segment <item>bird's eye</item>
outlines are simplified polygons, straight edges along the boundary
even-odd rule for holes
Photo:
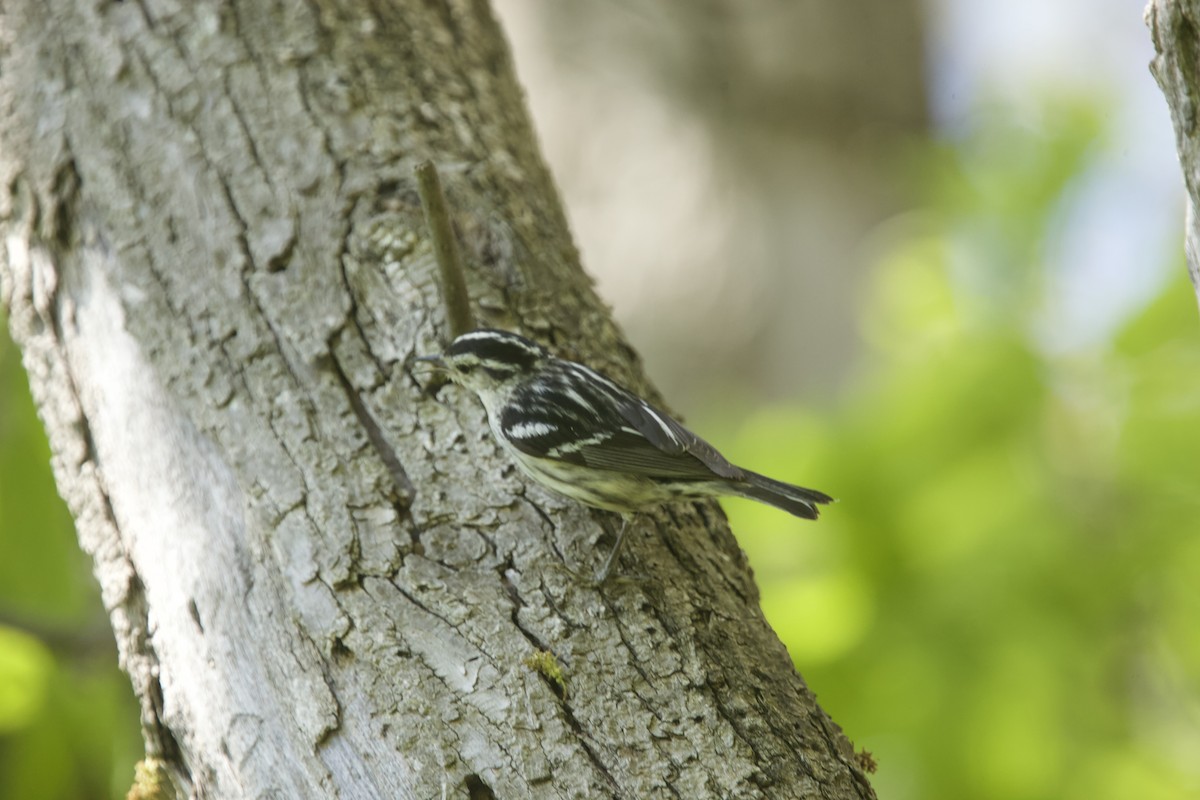
[[[475,368],[478,365],[474,363],[464,363],[457,366],[458,371],[463,374],[470,374]]]

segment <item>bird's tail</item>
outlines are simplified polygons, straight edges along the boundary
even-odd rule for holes
[[[744,497],[768,504],[799,517],[815,520],[819,515],[818,504],[826,504],[832,502],[833,498],[819,491],[781,482],[756,473],[746,471],[744,480],[734,485],[738,494]]]

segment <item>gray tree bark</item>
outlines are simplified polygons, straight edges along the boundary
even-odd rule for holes
[[[1189,273],[1197,295],[1200,300],[1200,222],[1197,218],[1197,205],[1200,200],[1200,130],[1197,126],[1197,115],[1200,108],[1200,0],[1150,0],[1145,11],[1145,20],[1151,34],[1156,53],[1151,63],[1151,70],[1166,98],[1175,131],[1177,148],[1188,198],[1185,244]]]
[[[847,740],[819,707],[760,613],[753,579],[716,505],[701,502],[667,510],[639,524],[621,568],[630,579],[597,592],[568,571],[595,569],[606,519],[525,483],[493,443],[474,398],[449,389],[431,397],[404,365],[410,354],[435,349],[443,318],[434,265],[411,175],[415,163],[436,159],[457,212],[477,314],[489,325],[517,327],[644,390],[636,362],[581,270],[549,175],[542,164],[501,34],[484,2],[221,2],[30,0],[3,5],[0,50],[0,292],[52,445],[56,478],[94,564],[125,668],[132,679],[161,793],[199,797],[857,797],[874,796]]]

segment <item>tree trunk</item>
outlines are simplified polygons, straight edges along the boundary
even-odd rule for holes
[[[148,752],[179,794],[197,797],[873,797],[849,743],[817,705],[761,614],[749,570],[715,504],[681,504],[638,523],[616,582],[599,592],[572,574],[596,569],[609,519],[527,484],[493,443],[474,397],[449,388],[431,396],[406,366],[409,355],[435,349],[445,326],[436,272],[411,174],[418,161],[436,159],[456,213],[476,313],[485,324],[517,328],[644,389],[632,355],[581,270],[550,178],[540,160],[504,42],[485,2],[220,2],[28,0],[4,4],[0,86],[0,222],[5,242],[0,291],[52,444],[55,474],[97,576],[140,705]]]
[[[1177,149],[1188,197],[1185,241],[1188,269],[1199,300],[1200,298],[1200,221],[1197,217],[1197,206],[1200,201],[1200,131],[1197,127],[1197,110],[1200,104],[1200,0],[1150,0],[1144,14],[1157,53],[1151,63],[1151,70],[1166,98],[1175,130]]]

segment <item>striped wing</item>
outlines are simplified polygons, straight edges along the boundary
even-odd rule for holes
[[[534,457],[554,459],[590,468],[635,474],[658,480],[707,480],[718,477],[740,481],[745,473],[722,457],[717,450],[667,415],[594,371],[575,363],[559,361],[536,383],[521,387],[502,411],[500,425],[510,442],[521,452]]]

